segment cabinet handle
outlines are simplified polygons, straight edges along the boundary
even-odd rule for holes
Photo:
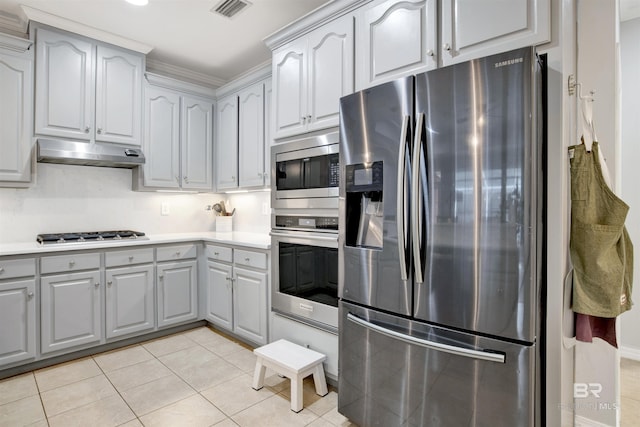
[[[112,281],[108,281],[107,284],[107,286],[111,287],[112,283]]]
[[[214,252],[214,256],[218,256],[219,254],[219,252]]]
[[[27,297],[29,298],[27,299],[32,299],[34,297],[34,293],[32,292],[28,292]]]
[[[246,260],[245,261],[248,263],[250,262],[250,258],[248,257],[244,259]]]
[[[132,262],[134,258],[134,256],[129,256],[129,262]]]
[[[231,176],[231,180],[234,181],[236,180],[236,177],[235,176]]]
[[[99,288],[100,284],[99,282],[95,283],[94,286],[95,288]]]
[[[97,131],[98,134],[102,134],[102,128],[98,128]]]
[[[181,253],[180,251],[176,251],[175,255],[178,257],[180,257]]]
[[[188,177],[185,176],[183,179],[184,179],[185,183],[189,184],[187,183],[189,183]]]
[[[428,49],[426,52],[427,56],[432,57],[434,57],[434,51],[432,49]]]
[[[177,176],[175,176],[176,182],[179,183],[180,183],[180,178]]]
[[[159,280],[163,280],[164,276],[162,274],[160,275],[159,276]]]
[[[90,131],[90,127],[86,126],[88,127],[85,127],[84,131],[87,135]]]
[[[74,262],[73,260],[69,262],[69,267],[72,268],[73,268],[75,264],[75,260]]]
[[[452,51],[451,50],[451,47],[449,43],[445,43],[443,46],[443,50],[444,50],[448,52]]]
[[[4,273],[4,271],[5,271],[3,267],[0,267],[0,274]]]

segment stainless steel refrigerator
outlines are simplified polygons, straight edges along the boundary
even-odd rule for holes
[[[541,309],[543,232],[542,112],[541,79],[543,67],[533,48],[524,48],[393,81],[340,99],[340,144],[339,387],[338,411],[360,426],[524,426],[541,425]]]

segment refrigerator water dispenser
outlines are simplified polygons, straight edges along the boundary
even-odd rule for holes
[[[346,218],[347,230],[345,243],[349,246],[381,249],[383,245],[383,224],[384,220],[383,197],[383,174],[382,161],[365,164],[346,165]]]

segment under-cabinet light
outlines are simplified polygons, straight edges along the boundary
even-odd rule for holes
[[[124,0],[131,4],[138,6],[144,6],[148,4],[148,0]]]

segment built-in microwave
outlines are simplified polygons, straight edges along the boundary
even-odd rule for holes
[[[271,149],[272,179],[272,207],[276,209],[299,209],[320,208],[337,209],[338,205],[339,177],[339,141],[338,132],[305,138],[274,145]]]

